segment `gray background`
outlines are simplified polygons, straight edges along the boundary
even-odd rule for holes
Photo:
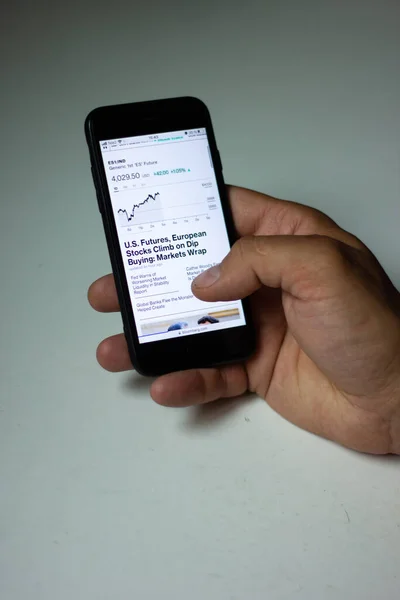
[[[393,600],[399,598],[400,512],[400,464],[396,458],[373,458],[354,454],[302,432],[279,418],[259,398],[189,410],[165,410],[150,402],[147,382],[132,375],[109,375],[96,366],[94,351],[98,340],[121,329],[118,315],[99,316],[89,309],[85,297],[88,284],[110,268],[92,184],[83,133],[84,116],[97,105],[185,94],[199,95],[211,108],[227,181],[314,205],[328,213],[367,242],[399,286],[400,148],[399,26],[400,8],[398,1],[315,0],[247,2],[206,2],[10,3],[2,8],[1,168],[0,254],[1,258],[0,501],[0,597],[4,600],[112,600],[173,598],[180,600],[320,599]]]

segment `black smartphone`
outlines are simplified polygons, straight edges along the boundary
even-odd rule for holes
[[[122,315],[124,330],[133,367],[141,374],[151,376],[198,367],[210,367],[244,360],[252,354],[255,346],[254,330],[247,300],[209,303],[198,300],[191,292],[191,281],[204,270],[221,262],[235,240],[235,231],[222,173],[222,166],[208,109],[202,101],[191,97],[183,97],[96,108],[86,117],[85,132],[90,153],[92,173],[105,232]]]

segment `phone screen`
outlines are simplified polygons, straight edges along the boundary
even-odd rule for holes
[[[140,344],[179,336],[191,335],[246,325],[241,301],[208,303],[199,300],[191,293],[191,282],[202,271],[221,262],[229,251],[230,246],[209,147],[206,129],[202,128],[100,141],[100,145],[123,262]]]

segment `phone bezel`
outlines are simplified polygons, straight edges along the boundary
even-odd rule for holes
[[[243,360],[250,356],[254,349],[255,343],[254,329],[248,299],[242,300],[246,324],[234,328],[201,333],[151,342],[139,343],[121,251],[99,141],[135,136],[156,134],[189,129],[206,128],[213,165],[230,244],[232,245],[237,238],[223,177],[220,157],[209,112],[205,104],[197,98],[183,97],[97,108],[88,115],[85,122],[85,132],[90,154],[93,178],[95,184],[99,207],[102,217],[120,305],[124,329],[131,360],[135,369],[143,375],[153,376],[174,371],[197,367],[210,367]]]

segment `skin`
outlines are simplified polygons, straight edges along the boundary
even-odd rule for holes
[[[161,405],[179,407],[199,404],[236,396],[251,391],[264,398],[274,410],[299,427],[358,451],[376,454],[400,454],[400,296],[376,259],[361,241],[339,227],[327,216],[311,208],[240,188],[229,187],[229,196],[236,227],[240,238],[219,266],[200,275],[193,283],[192,292],[203,301],[226,301],[251,296],[258,337],[258,350],[247,363],[215,369],[192,370],[165,375],[153,382],[150,390],[152,398]],[[117,372],[132,369],[124,336],[120,334],[102,341],[97,350],[98,362],[107,370]],[[119,311],[113,276],[107,275],[92,283],[88,295],[91,306],[101,312]]]

